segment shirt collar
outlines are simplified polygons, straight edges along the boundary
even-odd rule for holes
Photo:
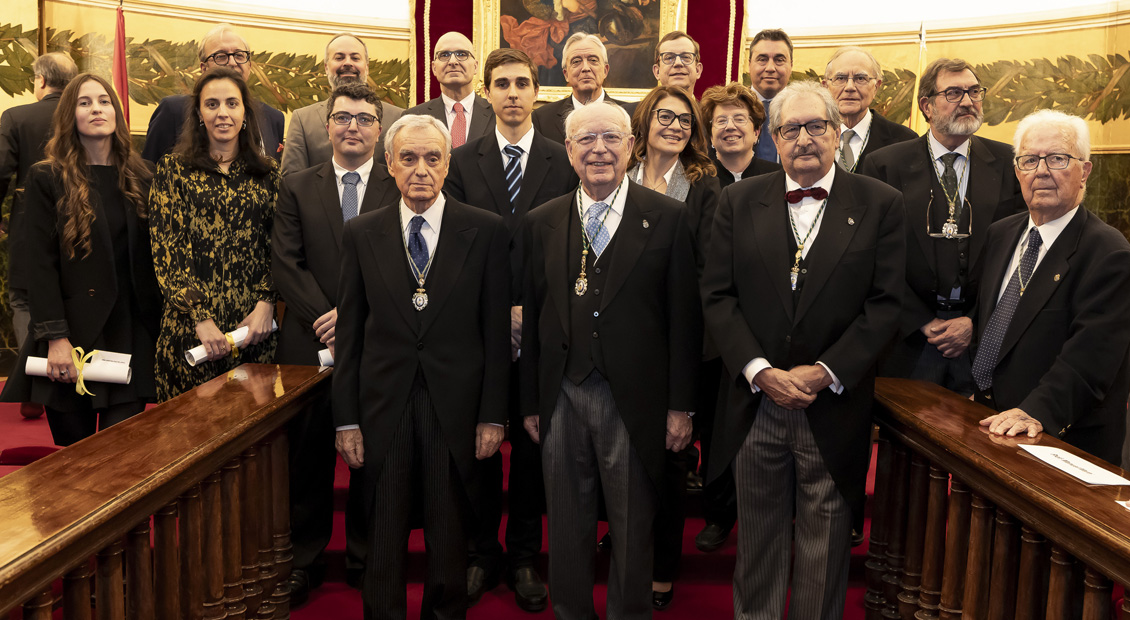
[[[824,189],[830,194],[837,166],[832,164],[828,173],[817,182],[813,187],[820,187]],[[786,173],[785,177],[786,183],[786,191],[792,191],[798,189],[808,189],[803,188]]]
[[[438,235],[440,231],[440,227],[445,206],[445,195],[441,192],[431,206],[426,209],[424,213],[420,214],[424,219],[427,225]],[[401,197],[399,205],[401,221],[403,226],[403,232],[407,232],[412,218],[418,214],[411,210]]]
[[[359,166],[354,171],[360,175],[360,183],[364,185],[369,177],[374,163],[374,158],[370,157],[366,162]],[[331,157],[337,182],[341,185],[343,175],[351,171],[337,164],[336,157]]]
[[[590,105],[594,103],[598,103],[603,101],[605,97],[605,91],[602,87],[600,95],[596,98],[592,100],[587,104],[582,103],[574,96],[576,95],[571,95],[573,106],[574,109],[578,109],[586,105]]]
[[[669,185],[674,172],[680,162],[679,158],[675,158],[667,171],[663,174],[664,181]],[[636,165],[637,172],[635,181],[638,183],[642,183],[644,172],[645,160]]]
[[[617,189],[614,189],[610,195],[604,199],[605,201],[615,195],[615,199],[610,206],[611,210],[619,216],[623,215],[625,205],[628,192],[628,187],[629,181],[626,174]],[[581,198],[581,211],[582,217],[589,207],[597,201],[588,195],[582,185],[579,191]]]
[[[861,139],[868,135],[868,134],[873,118],[872,112],[868,109],[864,117],[852,128],[847,127],[846,125],[841,123],[841,134],[849,129],[853,130],[857,136]]]
[[[1026,246],[1027,241],[1030,230],[1035,226],[1039,231],[1043,249],[1051,248],[1050,247],[1071,221],[1079,208],[1079,205],[1058,218],[1037,227],[1030,215],[1028,225],[1022,237],[1022,246]]]
[[[441,92],[441,97],[445,110],[446,114],[453,114],[453,107],[456,101],[445,94]],[[475,102],[475,93],[472,91],[467,97],[459,101],[463,106],[465,112],[470,112]]]
[[[522,149],[524,154],[528,154],[531,148],[534,134],[534,130],[531,124],[530,129],[523,135],[515,145]],[[496,124],[495,133],[499,149],[505,156],[504,148],[510,144],[498,129]]]
[[[952,151],[940,143],[933,134],[932,130],[927,129],[927,135],[935,160],[939,158],[944,154],[951,152],[956,153],[964,157],[968,160],[970,145],[970,140],[966,139],[962,144]]]

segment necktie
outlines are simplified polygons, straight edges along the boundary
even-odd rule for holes
[[[811,188],[794,190],[786,192],[786,200],[791,204],[795,204],[801,202],[804,197],[811,197],[817,200],[824,200],[828,195],[827,191],[823,188],[819,187],[813,187]]]
[[[429,257],[427,244],[420,231],[425,221],[422,216],[416,215],[410,221],[408,241],[408,249],[410,255],[419,275],[423,275],[428,263]]]
[[[603,202],[595,202],[587,209],[585,217],[585,230],[588,238],[597,258],[599,257],[608,244],[610,239],[608,231],[604,224],[604,215],[611,205]]]
[[[1010,279],[988,322],[974,361],[972,371],[978,387],[983,391],[992,387],[992,375],[998,361],[998,357],[1003,338],[1020,300],[1023,290],[1031,280],[1042,241],[1038,229],[1034,227],[1030,230],[1026,248],[1020,260],[1020,264]]]
[[[360,175],[356,172],[346,172],[342,177],[343,189],[341,204],[344,221],[347,222],[358,214],[358,198],[357,185],[360,180]]]
[[[463,105],[457,101],[453,107],[455,114],[455,118],[451,128],[452,144],[454,149],[466,143],[467,121]]]
[[[850,141],[856,134],[853,129],[848,129],[842,132],[840,141],[841,151],[840,163],[845,170],[850,171],[854,168],[856,159],[852,149],[850,147]]]
[[[511,213],[514,212],[516,203],[521,189],[521,184],[523,173],[521,162],[521,157],[524,152],[522,148],[514,145],[508,145],[503,148],[504,153],[509,157],[505,170],[505,175],[508,193],[511,205]]]
[[[775,163],[778,162],[778,153],[772,137],[767,130],[767,125],[764,126],[755,149],[755,156],[761,159]],[[767,120],[771,104],[770,99],[763,102],[766,118]]]
[[[942,180],[943,189],[947,196],[947,202],[952,197],[956,204],[959,190],[956,172],[954,164],[959,154],[950,152],[940,157],[944,166],[941,182]]]

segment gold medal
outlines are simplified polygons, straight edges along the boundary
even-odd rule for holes
[[[587,279],[583,274],[576,280],[574,289],[577,296],[583,296],[587,291]]]
[[[412,304],[415,310],[420,311],[424,310],[427,306],[429,300],[424,288],[419,288],[412,297]]]

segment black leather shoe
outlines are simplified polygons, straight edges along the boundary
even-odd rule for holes
[[[484,593],[494,589],[498,584],[498,578],[497,574],[491,575],[483,568],[479,566],[470,566],[467,571],[467,579],[468,607],[475,605],[481,598]]]
[[[609,531],[598,541],[597,545],[597,549],[598,553],[607,553],[611,552],[611,535]]]
[[[674,589],[672,584],[672,588],[666,592],[653,591],[652,596],[652,605],[655,610],[662,611],[667,609],[670,605],[673,599],[673,595]]]
[[[695,544],[697,549],[703,552],[711,552],[715,551],[724,545],[730,533],[731,528],[724,528],[716,523],[708,522],[704,528],[695,536]]]
[[[515,594],[515,600],[519,608],[527,612],[535,613],[543,610],[547,607],[548,596],[546,587],[535,568],[528,566],[523,566],[516,569],[510,577],[508,585]]]
[[[305,569],[298,568],[294,568],[284,585],[289,594],[290,600],[290,608],[293,609],[300,607],[305,604],[308,600],[311,588],[310,575]]]
[[[864,541],[864,535],[860,532],[853,529],[851,536],[851,546],[856,547],[860,546]]]
[[[702,476],[697,472],[692,470],[688,470],[686,476],[686,488],[687,492],[695,493],[703,491],[704,482]]]

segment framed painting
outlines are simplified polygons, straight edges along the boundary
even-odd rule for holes
[[[663,35],[673,30],[686,28],[686,0],[482,0],[475,3],[474,38],[480,65],[490,51],[504,47],[520,49],[528,54],[539,69],[540,101],[558,100],[571,92],[562,70],[562,52],[565,41],[575,32],[598,34],[608,50],[610,70],[603,86],[610,96],[623,100],[638,100],[657,84],[652,72],[655,46]]]

